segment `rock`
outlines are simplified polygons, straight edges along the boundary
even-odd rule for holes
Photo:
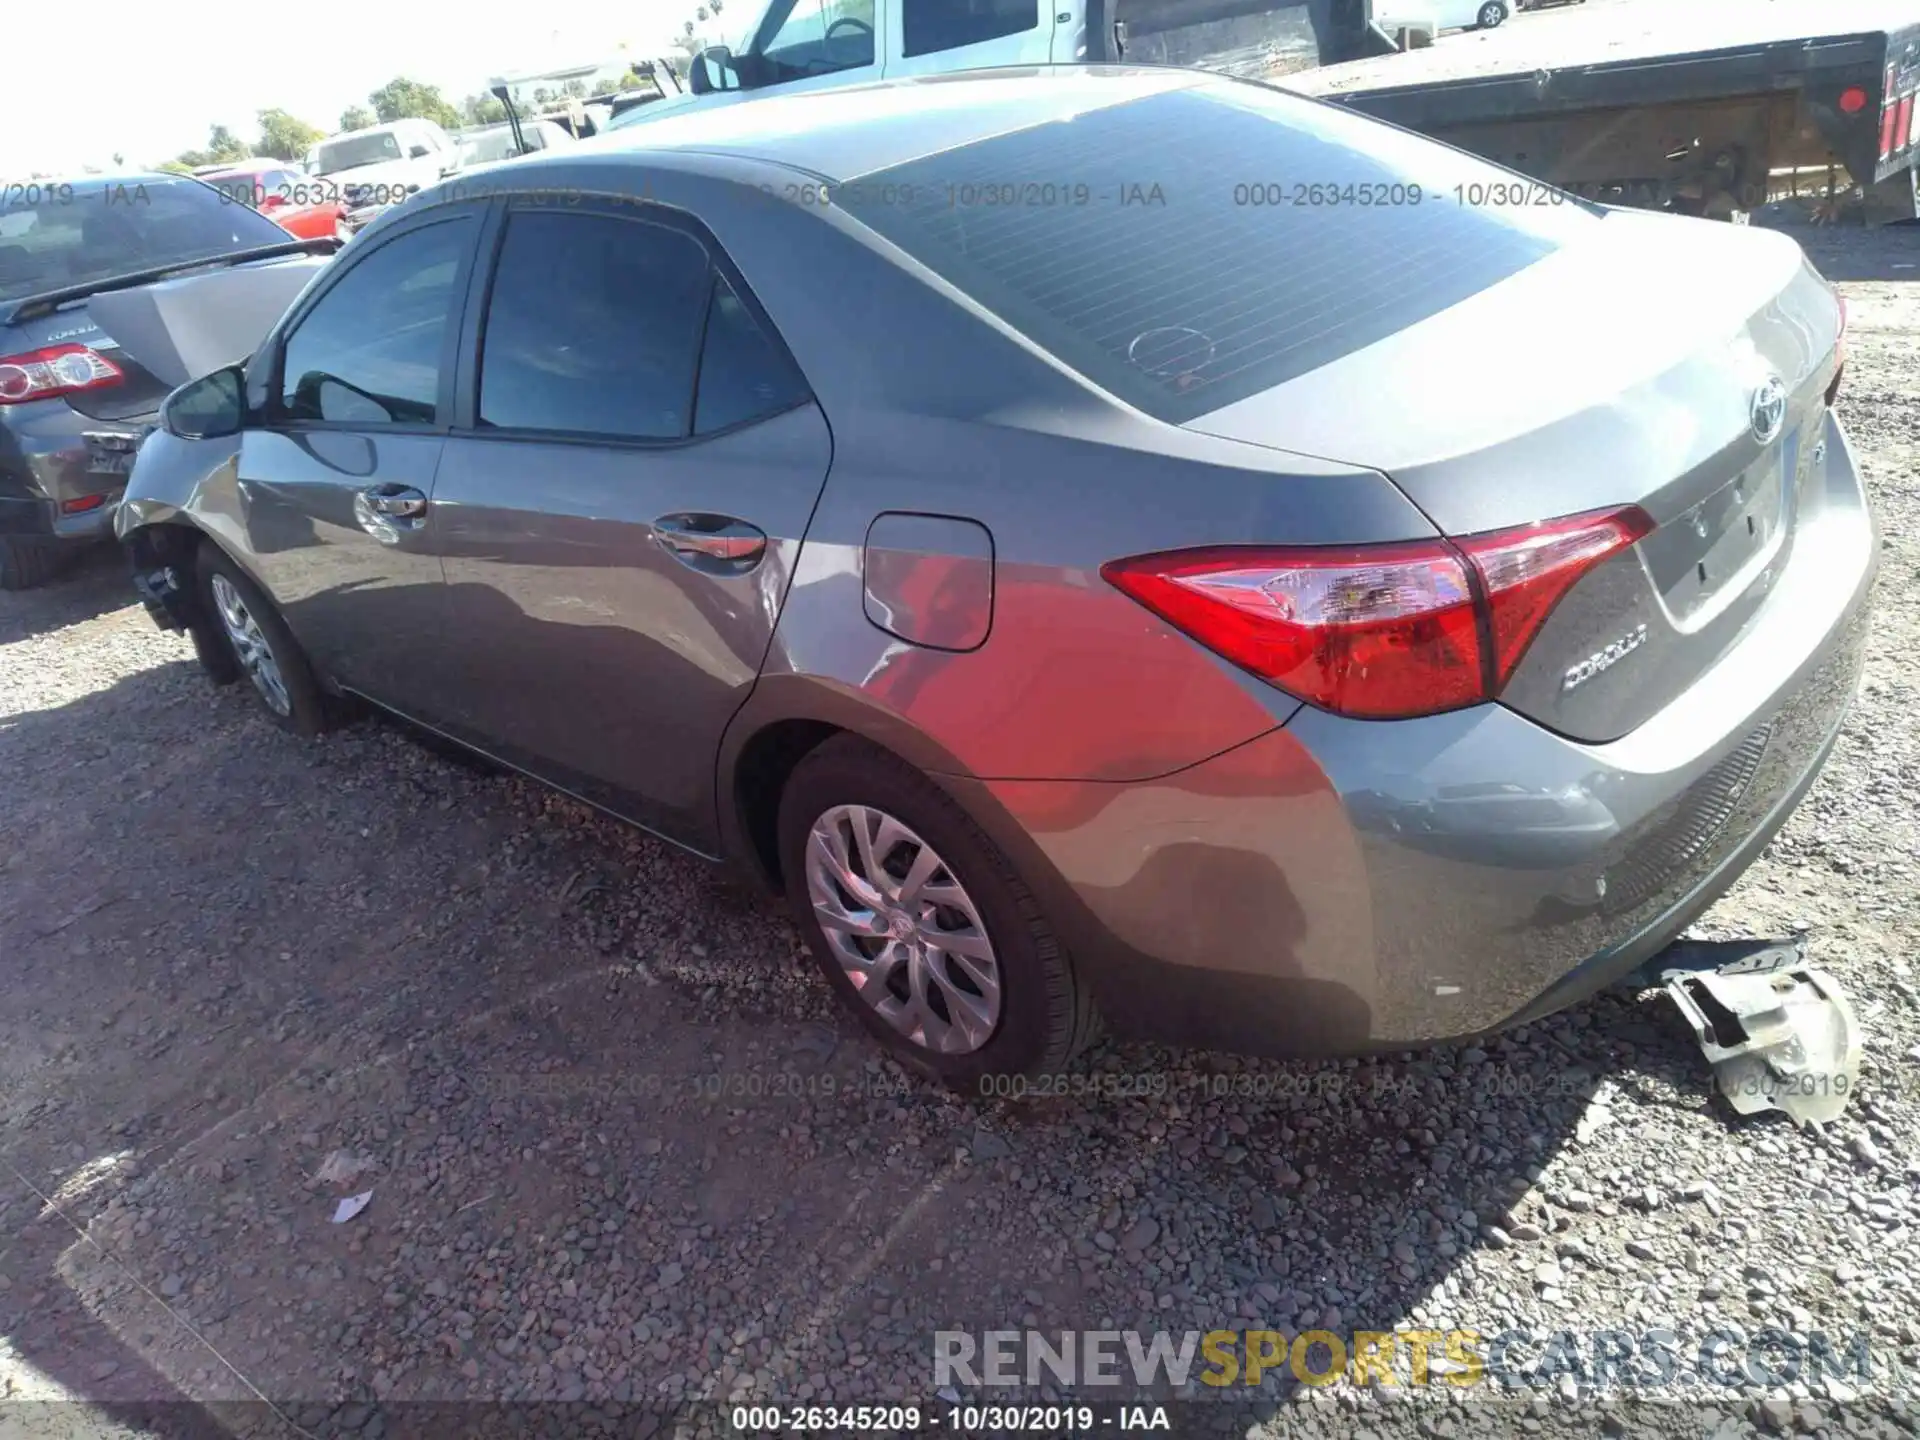
[[[1006,1158],[1012,1154],[1012,1147],[1005,1139],[989,1131],[976,1129],[969,1144],[970,1152],[975,1160],[984,1161]]]
[[[116,1361],[110,1360],[105,1360],[93,1364],[90,1369],[91,1378],[96,1381],[101,1381],[110,1377],[118,1371],[119,1367]]]
[[[1544,1238],[1544,1233],[1539,1227],[1529,1222],[1521,1221],[1512,1225],[1511,1230],[1512,1237],[1517,1240],[1525,1242],[1539,1241]]]
[[[177,1274],[168,1274],[161,1282],[159,1289],[162,1296],[170,1299],[179,1297],[184,1289],[184,1278]]]
[[[1785,1433],[1793,1427],[1793,1407],[1791,1401],[1776,1398],[1764,1401],[1757,1405],[1752,1413],[1753,1421],[1762,1428],[1774,1433]]]
[[[1651,1245],[1642,1240],[1636,1239],[1629,1239],[1625,1243],[1623,1248],[1627,1254],[1644,1261],[1655,1261],[1658,1257],[1657,1253]]]
[[[1160,1229],[1158,1221],[1150,1216],[1142,1216],[1120,1238],[1121,1248],[1135,1256],[1149,1248],[1158,1237]]]

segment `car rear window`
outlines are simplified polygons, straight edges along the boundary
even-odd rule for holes
[[[944,151],[847,181],[834,191],[834,202],[1104,389],[1151,414],[1178,424],[1306,373],[1447,308],[1537,262],[1603,214],[1598,208],[1421,137],[1272,88],[1223,80],[1150,96]]]
[[[12,300],[93,283],[144,270],[288,241],[287,233],[271,221],[198,180],[140,179],[52,184],[32,200],[0,208],[0,300]]]
[[[329,174],[401,158],[402,152],[399,137],[392,131],[378,131],[343,137],[321,143],[314,152],[314,172],[320,174]]]

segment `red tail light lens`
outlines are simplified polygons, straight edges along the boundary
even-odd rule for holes
[[[1584,573],[1649,532],[1653,523],[1635,506],[1460,539],[1347,548],[1218,548],[1150,555],[1107,563],[1102,577],[1190,637],[1276,687],[1329,711],[1362,718],[1399,718],[1438,713],[1489,700],[1503,687],[1555,605]]]
[[[1857,84],[1845,88],[1838,97],[1838,108],[1845,114],[1856,114],[1866,106],[1868,98],[1866,90]]]
[[[1488,699],[1504,687],[1555,606],[1581,577],[1613,554],[1636,543],[1653,529],[1651,519],[1635,506],[1619,510],[1576,516],[1518,529],[1462,538],[1455,543],[1477,570],[1487,600],[1492,669]]]
[[[17,404],[118,384],[124,376],[117,366],[85,345],[64,344],[0,358],[0,405]]]

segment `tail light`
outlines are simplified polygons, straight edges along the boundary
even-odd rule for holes
[[[1825,395],[1826,404],[1830,408],[1835,403],[1842,381],[1847,355],[1846,339],[1848,324],[1848,311],[1845,296],[1836,289],[1834,293],[1838,304],[1839,324],[1835,342],[1835,369]]]
[[[115,364],[83,344],[63,344],[0,358],[0,405],[17,404],[119,384],[124,376]]]
[[[1110,562],[1100,572],[1111,584],[1204,646],[1289,694],[1336,713],[1365,718],[1402,718],[1443,712],[1492,699],[1504,687],[1556,604],[1585,573],[1653,530],[1646,512],[1631,506],[1464,538],[1345,548],[1224,547],[1157,554]]]
[[[1883,163],[1895,153],[1913,144],[1913,138],[1916,92],[1896,98],[1891,92],[1896,76],[1889,70],[1881,117],[1879,144],[1879,158]]]

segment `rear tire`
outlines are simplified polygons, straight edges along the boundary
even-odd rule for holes
[[[334,713],[302,650],[270,601],[248,577],[216,546],[210,543],[202,547],[199,568],[201,601],[239,671],[269,717],[280,727],[305,738],[320,734],[334,726]]]
[[[30,537],[0,535],[0,591],[19,591],[37,587],[53,576],[58,568],[59,556],[53,546]]]
[[[956,1089],[994,1095],[996,1079],[1052,1073],[1068,1066],[1096,1035],[1092,1001],[1034,897],[1005,856],[947,793],[902,760],[856,737],[842,734],[800,760],[781,795],[776,837],[787,897],[801,933],[832,988],[872,1034],[905,1065]],[[852,827],[865,823],[882,882],[869,886],[863,847]],[[838,916],[832,940],[822,922],[823,912]],[[835,854],[846,855],[854,874],[836,865]]]
[[[1497,28],[1508,17],[1505,5],[1496,0],[1489,0],[1478,11],[1478,28],[1485,30]]]

